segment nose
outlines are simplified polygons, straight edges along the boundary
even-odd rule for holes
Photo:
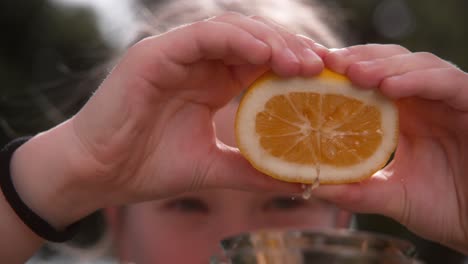
[[[210,227],[209,234],[205,234],[210,238],[212,244],[211,253],[215,254],[219,254],[221,251],[221,246],[220,242],[224,239],[243,233],[251,231],[258,227],[255,221],[254,217],[248,217],[248,215],[237,212],[237,210],[233,210],[228,213],[222,214],[217,216],[215,221],[211,221]]]

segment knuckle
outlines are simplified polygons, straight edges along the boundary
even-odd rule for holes
[[[238,12],[232,11],[228,11],[224,12],[220,15],[215,18],[219,18],[222,19],[225,18],[240,18],[245,17],[244,15]]]
[[[249,16],[251,19],[263,22],[264,22],[268,21],[263,17],[258,15],[253,15]]]
[[[141,49],[143,47],[147,46],[150,41],[148,37],[144,38],[135,43],[130,47],[129,51],[132,51],[137,49]]]
[[[274,20],[270,18],[261,16],[255,16],[257,15],[251,17],[253,19],[262,23],[275,30],[280,32],[285,31],[287,31],[285,27],[279,23]]]
[[[193,29],[198,29],[203,28],[208,24],[212,23],[211,21],[207,20],[203,21],[197,21],[190,24],[190,27],[195,28]]]
[[[398,54],[410,53],[410,51],[404,47],[400,45],[394,44],[378,44],[373,43],[369,44],[365,44],[349,47],[350,52],[359,53],[365,51],[369,51],[369,50],[380,53],[386,51],[387,53]]]
[[[456,67],[452,67],[448,69],[449,78],[456,81],[456,83],[462,83],[468,84],[468,78],[468,73],[464,72],[460,69]],[[467,84],[467,89],[468,87],[468,85]]]
[[[397,86],[397,84],[394,78],[385,78],[380,82],[379,86],[380,90],[388,92],[387,93],[387,95],[391,95],[395,93],[390,92],[395,89],[392,89]]]
[[[187,26],[188,27],[196,34],[204,33],[205,32],[209,32],[213,30],[216,26],[217,25],[216,22],[209,20],[205,20],[203,21],[197,21]]]
[[[348,74],[352,76],[357,75],[361,75],[370,73],[371,69],[373,75],[379,74],[375,72],[375,68],[370,68],[365,66],[365,64],[364,64],[359,61],[358,62],[354,62],[349,65],[348,68]]]
[[[362,70],[362,68],[360,64],[356,62],[352,62],[354,63],[349,64],[347,70],[347,74],[350,75],[360,74]]]
[[[390,49],[398,53],[410,53],[410,51],[406,48],[400,45],[394,44],[387,44],[384,46],[386,46]]]
[[[149,50],[154,46],[157,41],[158,43],[158,39],[153,37],[146,37],[142,39],[133,44],[128,48],[127,52],[128,56],[132,57],[137,55],[141,53],[147,52]]]
[[[418,52],[414,53],[416,57],[417,58],[422,61],[429,65],[431,65],[434,67],[449,67],[452,69],[457,70],[458,68],[457,66],[453,64],[449,61],[443,59],[432,53],[428,52]]]
[[[357,45],[346,47],[339,49],[340,52],[339,53],[340,56],[346,56],[348,57],[357,55],[358,56],[362,53],[369,49],[369,47],[372,47],[371,44],[365,44],[361,45]]]
[[[439,60],[439,58],[435,55],[429,52],[418,52],[414,53],[414,55],[422,60],[427,61],[432,61]]]

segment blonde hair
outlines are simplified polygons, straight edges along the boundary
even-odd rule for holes
[[[201,20],[227,12],[235,12],[247,15],[257,15],[265,17],[274,21],[282,25],[292,32],[309,36],[317,42],[325,46],[332,48],[342,47],[344,45],[335,32],[339,16],[326,16],[329,10],[324,7],[314,3],[310,0],[306,3],[298,0],[281,0],[277,1],[267,0],[167,0],[154,3],[139,9],[139,16],[144,18],[144,22],[147,26],[143,35],[152,35],[161,33],[169,30],[177,26]]]

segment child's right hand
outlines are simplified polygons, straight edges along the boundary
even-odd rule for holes
[[[213,116],[218,109],[225,105],[265,71],[271,68],[278,74],[284,76],[318,74],[323,68],[322,59],[315,53],[324,54],[324,48],[305,38],[290,33],[273,23],[258,17],[248,17],[238,14],[230,13],[222,16],[180,27],[166,33],[143,40],[130,49],[102,84],[87,104],[69,121],[41,135],[42,144],[55,151],[59,157],[69,157],[62,167],[58,177],[74,177],[72,182],[83,181],[72,185],[86,190],[87,201],[99,203],[89,208],[94,210],[104,206],[161,198],[181,192],[213,187],[218,187],[257,190],[280,190],[296,194],[300,189],[297,185],[279,182],[263,175],[252,167],[240,154],[237,149],[229,147],[218,141],[214,133]],[[73,197],[73,201],[79,204],[80,198]],[[50,170],[53,166],[44,166],[43,170]],[[39,139],[33,138],[27,145]],[[67,138],[63,143],[60,138]]]

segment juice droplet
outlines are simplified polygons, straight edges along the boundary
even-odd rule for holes
[[[325,148],[325,153],[324,153],[327,158],[330,159],[334,159],[337,153],[336,154],[337,150],[332,146],[331,146],[326,149]]]
[[[304,191],[302,194],[302,198],[305,200],[308,200],[311,196],[312,192],[312,188],[311,188],[308,186]],[[310,186],[312,186],[311,184]]]
[[[310,189],[313,190],[319,187],[320,186],[320,182],[318,178],[317,178],[314,183],[310,186]]]
[[[303,184],[302,187],[304,190],[303,194],[302,192],[302,197],[304,200],[308,200],[311,197],[312,193],[313,190],[319,187],[320,183],[318,179],[317,178],[312,184],[308,185]]]

